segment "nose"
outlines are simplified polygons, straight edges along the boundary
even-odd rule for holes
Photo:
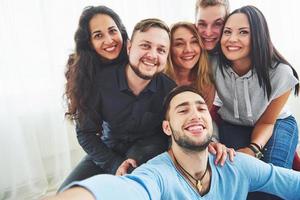
[[[191,52],[192,51],[192,47],[190,43],[188,43],[185,45],[184,52]]]
[[[205,30],[206,31],[204,31],[207,36],[211,36],[213,32],[212,27],[211,26],[207,26]]]
[[[113,38],[109,35],[107,35],[104,40],[104,43],[107,44],[111,44],[113,42]]]
[[[153,48],[152,48],[148,50],[146,54],[147,58],[152,59],[156,59],[157,55],[157,53],[155,49]]]
[[[232,33],[229,38],[229,42],[236,42],[238,40],[238,36],[236,34]]]
[[[191,116],[193,120],[195,119],[199,119],[201,116],[201,114],[198,109],[197,106],[193,106],[191,109]]]

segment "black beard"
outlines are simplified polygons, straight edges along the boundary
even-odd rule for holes
[[[189,138],[184,135],[182,135],[177,131],[173,130],[171,126],[172,134],[173,132],[172,136],[174,139],[174,140],[178,145],[179,146],[185,149],[196,152],[200,152],[205,150],[207,148],[211,141],[212,137],[212,135],[208,135],[205,142],[201,144],[196,144],[192,142]]]
[[[153,79],[156,74],[152,75],[154,76],[149,76],[142,73],[138,68],[139,67],[137,67],[133,65],[132,64],[129,60],[129,65],[130,67],[138,77],[145,80],[149,80]]]

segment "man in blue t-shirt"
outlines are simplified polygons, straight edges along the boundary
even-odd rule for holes
[[[268,164],[242,153],[237,153],[234,163],[227,161],[223,167],[214,165],[213,160],[213,155],[209,154],[208,148],[212,135],[212,121],[207,106],[198,91],[188,86],[180,86],[171,91],[165,100],[164,108],[165,118],[163,122],[163,130],[171,139],[171,145],[170,150],[156,157],[134,170],[132,174],[123,176],[101,175],[95,176],[80,182],[76,182],[70,185],[67,190],[56,197],[50,198],[47,200],[70,199],[74,200],[79,199],[134,199],[138,200],[149,199],[176,199],[180,200],[185,199],[211,199],[242,200],[246,198],[249,191],[260,191],[274,194],[282,198],[292,200],[300,200],[300,173]]]

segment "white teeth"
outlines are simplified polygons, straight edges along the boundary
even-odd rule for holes
[[[240,47],[236,47],[230,46],[226,48],[230,51],[235,51],[240,49]]]
[[[194,56],[185,56],[181,58],[184,60],[190,60],[194,58]]]
[[[146,61],[141,61],[146,65],[155,66],[155,63],[151,63]]]
[[[186,129],[189,131],[197,131],[195,130],[199,131],[202,131],[203,130],[203,126],[201,125],[197,125],[195,126],[191,126]]]
[[[105,48],[105,52],[106,51],[110,52],[115,50],[116,46],[112,46],[112,47]]]
[[[205,38],[204,41],[207,42],[211,42],[215,40],[213,39]]]

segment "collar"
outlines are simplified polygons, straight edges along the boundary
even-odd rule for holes
[[[118,68],[117,73],[119,85],[119,90],[122,91],[126,91],[124,90],[130,91],[132,91],[131,90],[128,85],[126,75],[126,67],[128,63],[127,63],[122,66]],[[157,74],[150,82],[146,87],[141,93],[143,93],[149,91],[153,92],[153,93],[157,92],[157,84],[158,76],[160,76],[160,74]]]
[[[243,76],[239,76],[232,68],[233,67],[226,67],[228,68],[224,68],[231,74],[233,74],[236,79],[239,78],[243,79],[245,78],[249,78],[255,74],[255,70],[251,69],[245,74]]]

